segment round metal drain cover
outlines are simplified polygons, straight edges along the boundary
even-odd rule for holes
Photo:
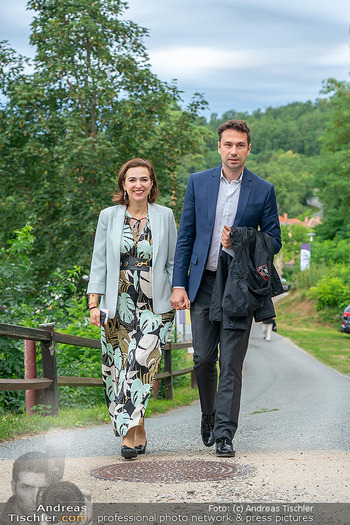
[[[237,465],[227,463],[211,461],[194,460],[188,460],[162,461],[154,460],[152,461],[130,461],[101,467],[91,470],[91,475],[98,478],[117,481],[118,480],[137,482],[155,483],[162,482],[170,483],[175,482],[190,482],[211,481],[232,478],[242,473]]]

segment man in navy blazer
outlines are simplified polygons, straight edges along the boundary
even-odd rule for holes
[[[237,428],[241,393],[242,367],[248,344],[252,318],[247,322],[247,330],[224,330],[222,324],[209,322],[209,308],[220,248],[233,255],[230,238],[231,226],[247,226],[262,230],[273,237],[275,254],[281,249],[281,235],[275,194],[273,185],[257,176],[244,166],[251,149],[250,131],[245,121],[229,120],[218,128],[218,151],[222,160],[222,166],[190,175],[186,190],[174,261],[172,305],[177,310],[190,308],[194,354],[194,368],[199,390],[202,415],[201,432],[204,445],[211,446],[216,442],[216,455],[227,457],[234,456],[232,440]],[[220,346],[219,362],[220,368],[219,383],[217,387],[217,372],[218,346]]]

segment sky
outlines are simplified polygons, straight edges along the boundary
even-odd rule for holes
[[[270,106],[275,107],[294,102],[302,102],[319,99],[323,81],[331,77],[341,80],[349,80],[350,62],[349,44],[350,4],[348,0],[322,1],[318,0],[220,0],[129,0],[125,17],[148,29],[150,34],[144,41],[149,53],[152,71],[165,81],[176,79],[185,105],[189,103],[195,91],[202,93],[209,104],[205,117],[215,112],[219,115],[231,109],[250,112],[259,109],[263,111]],[[29,27],[33,14],[26,10],[26,0],[1,0],[0,40],[8,40],[11,46],[24,56],[33,56],[34,51],[29,45]]]

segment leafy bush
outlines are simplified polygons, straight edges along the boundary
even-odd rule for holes
[[[20,377],[24,377],[24,370],[23,365],[24,361],[23,342],[19,341],[11,340],[0,338],[0,377],[3,378],[14,379]],[[10,411],[17,413],[19,413],[23,411],[25,403],[25,391],[2,391],[0,394],[0,414]]]
[[[349,239],[336,239],[334,240],[327,240],[321,243],[314,242],[313,247],[313,252],[312,256],[315,263],[324,263],[331,264],[338,263],[349,264],[350,258],[350,244]]]
[[[35,241],[30,225],[26,225],[22,230],[14,231],[14,238],[8,241],[9,247],[0,249],[0,287],[1,295],[0,322],[10,324],[37,328],[42,323],[55,322],[55,330],[82,336],[99,338],[97,327],[92,327],[86,317],[86,299],[78,297],[77,290],[80,279],[80,269],[76,267],[69,271],[53,273],[46,285],[40,290],[36,289],[32,279],[32,263],[30,257],[32,246]],[[58,345],[57,349],[58,375],[87,376],[100,376],[100,360],[98,350],[69,347]],[[19,340],[0,338],[0,376],[6,378],[24,378],[23,340]],[[73,399],[78,403],[84,402],[89,406],[102,399],[100,389],[95,389],[95,394],[88,393],[64,387],[60,395],[64,406],[72,406]],[[0,413],[11,411],[18,413],[24,410],[25,391],[3,392],[0,399]],[[38,350],[38,376],[41,372],[41,354]]]
[[[57,375],[62,376],[87,377],[101,377],[101,354],[99,349],[82,347],[63,344],[57,344],[56,348],[57,366]],[[100,328],[90,324],[86,309],[86,298],[82,298],[72,297],[66,305],[67,318],[70,320],[69,324],[65,323],[60,323],[55,327],[56,331],[60,331],[72,335],[91,338],[99,340],[100,336]],[[103,388],[99,387],[67,387],[59,387],[59,406],[63,408],[80,406],[91,407],[97,404],[105,401]]]
[[[311,287],[309,293],[309,297],[316,300],[316,308],[318,311],[323,310],[327,310],[330,314],[335,316],[340,314],[343,309],[350,303],[350,268],[344,265],[334,265],[336,266],[329,267],[326,275],[319,280],[316,285]]]
[[[327,275],[329,270],[326,265],[316,265],[312,263],[310,269],[303,271],[299,270],[294,274],[293,279],[295,288],[306,291],[310,289],[311,287],[316,286],[319,281]]]
[[[31,233],[31,228],[28,224],[22,229],[14,232],[15,237],[8,242],[9,246],[0,250],[0,289],[1,293],[0,314],[0,323],[19,324],[23,316],[30,317],[34,310],[30,306],[30,298],[35,293],[31,284],[31,265],[29,254],[35,239]],[[24,376],[24,357],[23,344],[22,340],[6,339],[0,337],[0,377],[13,379]],[[0,413],[11,410],[15,412],[21,412],[24,407],[25,395],[24,391],[17,391],[11,392],[3,391],[0,398]]]
[[[301,224],[293,224],[291,225],[285,225],[281,227],[282,245],[283,262],[287,262],[292,260],[299,256],[301,247],[301,244],[307,240],[307,234],[310,230],[305,225]]]

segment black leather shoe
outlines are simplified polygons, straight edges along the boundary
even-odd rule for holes
[[[201,434],[203,443],[206,447],[210,447],[214,445],[215,441],[214,434],[214,422],[215,414],[211,415],[206,415],[202,413],[201,426]]]
[[[147,439],[144,445],[139,445],[135,446],[136,452],[137,450],[138,455],[143,454],[145,454],[146,450],[147,443]]]
[[[229,438],[223,437],[225,438],[220,438],[216,440],[216,456],[223,457],[233,457],[235,456],[235,452],[233,448],[232,444]]]
[[[125,445],[123,445],[121,449],[121,454],[123,458],[127,459],[131,459],[137,457],[138,453],[138,452],[136,448],[132,448]]]

